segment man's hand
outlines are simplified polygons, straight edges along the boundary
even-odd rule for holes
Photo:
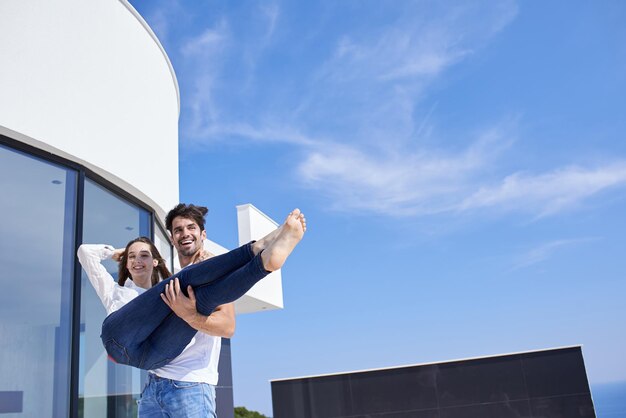
[[[192,287],[188,286],[188,291],[189,297],[186,297],[182,292],[180,286],[179,279],[176,278],[166,285],[164,293],[161,293],[161,297],[174,313],[190,325],[197,319],[198,313],[196,309],[196,298]]]
[[[164,292],[161,297],[174,313],[186,322],[193,328],[208,335],[230,338],[233,336],[235,329],[235,312],[234,305],[231,303],[220,305],[208,316],[203,315],[196,311],[196,298],[192,287],[188,286],[188,291],[189,297],[187,297],[181,292],[179,280],[176,278],[167,285]]]

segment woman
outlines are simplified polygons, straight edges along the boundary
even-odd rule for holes
[[[242,296],[256,283],[271,272],[280,269],[303,235],[306,229],[306,220],[297,208],[289,214],[284,224],[261,240],[247,244],[229,252],[187,267],[173,277],[158,282],[160,273],[162,277],[169,274],[156,247],[145,237],[131,241],[122,252],[113,250],[110,246],[80,245],[78,256],[81,263],[109,314],[103,323],[101,338],[110,358],[117,362],[148,370],[163,366],[179,355],[191,340],[197,331],[176,315],[164,301],[161,295],[166,293],[175,278],[179,280],[181,289],[193,288],[198,312],[208,316],[219,305],[232,302]],[[117,286],[99,261],[116,255],[120,262],[120,278]]]
[[[98,296],[101,300],[108,315],[117,310],[160,281],[171,276],[162,257],[150,239],[142,236],[129,242],[124,249],[116,249],[108,245],[101,245],[85,244],[81,245],[78,251],[78,258]],[[110,257],[119,263],[117,283],[100,262]],[[130,269],[136,273],[133,279],[130,273]],[[143,269],[138,268],[142,263],[146,265]]]

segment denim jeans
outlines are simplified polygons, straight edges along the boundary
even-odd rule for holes
[[[234,301],[246,293],[251,287],[269,273],[264,269],[260,254],[254,256],[251,244],[247,244],[225,254],[211,258],[183,269],[174,276],[160,282],[115,312],[111,313],[103,322],[101,338],[109,357],[118,363],[149,370],[164,366],[180,354],[191,340],[197,331],[171,311],[161,298],[167,284],[176,276],[180,281],[181,288],[186,295],[188,285],[192,286],[197,299],[196,308],[201,314],[210,315],[217,306]]]
[[[185,382],[168,379],[149,374],[148,382],[142,393],[139,401],[138,418],[216,418],[215,405],[215,387],[206,383]]]

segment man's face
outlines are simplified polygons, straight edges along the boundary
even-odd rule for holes
[[[172,222],[172,243],[179,253],[186,257],[191,257],[203,248],[203,241],[206,237],[206,232],[200,230],[200,226],[192,219],[178,216],[174,218]]]

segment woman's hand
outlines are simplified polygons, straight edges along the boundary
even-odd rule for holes
[[[125,250],[126,249],[123,248],[119,249],[114,249],[114,251],[111,257],[114,261],[119,262]]]
[[[199,315],[196,309],[196,298],[192,287],[188,286],[188,291],[189,297],[186,297],[181,290],[179,280],[178,278],[174,278],[171,282],[166,285],[164,293],[161,293],[161,297],[174,313],[190,325],[197,319]]]

